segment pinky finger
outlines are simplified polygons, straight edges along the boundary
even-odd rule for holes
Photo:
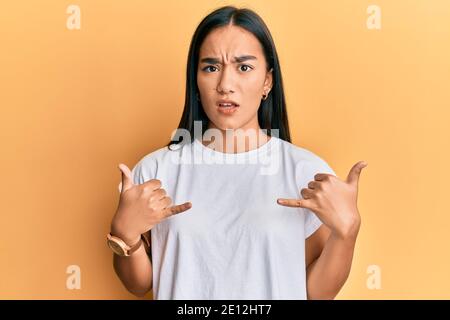
[[[306,208],[310,208],[309,202],[308,199],[287,199],[279,198],[278,200],[277,198],[277,203],[283,206],[289,207]]]
[[[177,205],[169,207],[165,209],[165,216],[169,216],[181,213],[190,209],[192,206],[191,202],[187,202],[180,205]]]

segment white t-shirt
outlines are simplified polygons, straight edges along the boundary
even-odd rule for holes
[[[306,299],[305,241],[322,223],[313,212],[307,209],[285,207],[276,203],[278,198],[301,199],[300,189],[307,187],[309,181],[314,180],[315,173],[335,173],[324,160],[310,151],[273,136],[269,141],[256,149],[241,153],[222,153],[203,145],[199,140],[179,146],[177,150],[171,150],[165,146],[143,157],[132,170],[134,182],[139,185],[151,179],[159,179],[174,205],[190,201],[193,207],[185,212],[167,218],[151,229],[151,247],[153,275],[153,299]]]

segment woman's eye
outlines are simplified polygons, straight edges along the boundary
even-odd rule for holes
[[[213,68],[218,69],[214,66],[208,66],[204,68],[203,67],[203,71],[211,72],[209,71],[207,70],[211,70],[208,68]]]
[[[217,67],[213,66],[207,66],[202,69],[202,70],[211,73],[209,72],[213,72],[217,70]],[[241,65],[240,67],[239,65],[240,70],[244,72],[248,72],[249,70],[254,69],[248,65]],[[214,69],[211,69],[212,68]]]
[[[242,71],[247,72],[247,71],[253,69],[248,65],[241,65],[240,67],[241,69]],[[247,68],[244,70],[241,68],[243,68]]]

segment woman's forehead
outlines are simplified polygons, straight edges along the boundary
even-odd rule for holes
[[[227,26],[225,27],[221,27],[210,32],[202,43],[200,50],[200,57],[206,56],[219,58],[224,56],[228,60],[232,60],[235,56],[250,55],[258,57],[262,56],[262,49],[260,44],[256,37],[251,33],[244,29],[236,26]]]

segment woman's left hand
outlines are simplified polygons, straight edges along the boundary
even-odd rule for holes
[[[319,173],[314,176],[314,181],[310,181],[307,188],[300,189],[303,199],[286,199],[278,198],[277,203],[284,206],[305,208],[313,211],[322,222],[336,235],[343,238],[356,237],[359,230],[361,219],[357,206],[358,184],[360,174],[362,169],[368,165],[363,161],[359,161],[351,169],[345,182],[331,174]]]

